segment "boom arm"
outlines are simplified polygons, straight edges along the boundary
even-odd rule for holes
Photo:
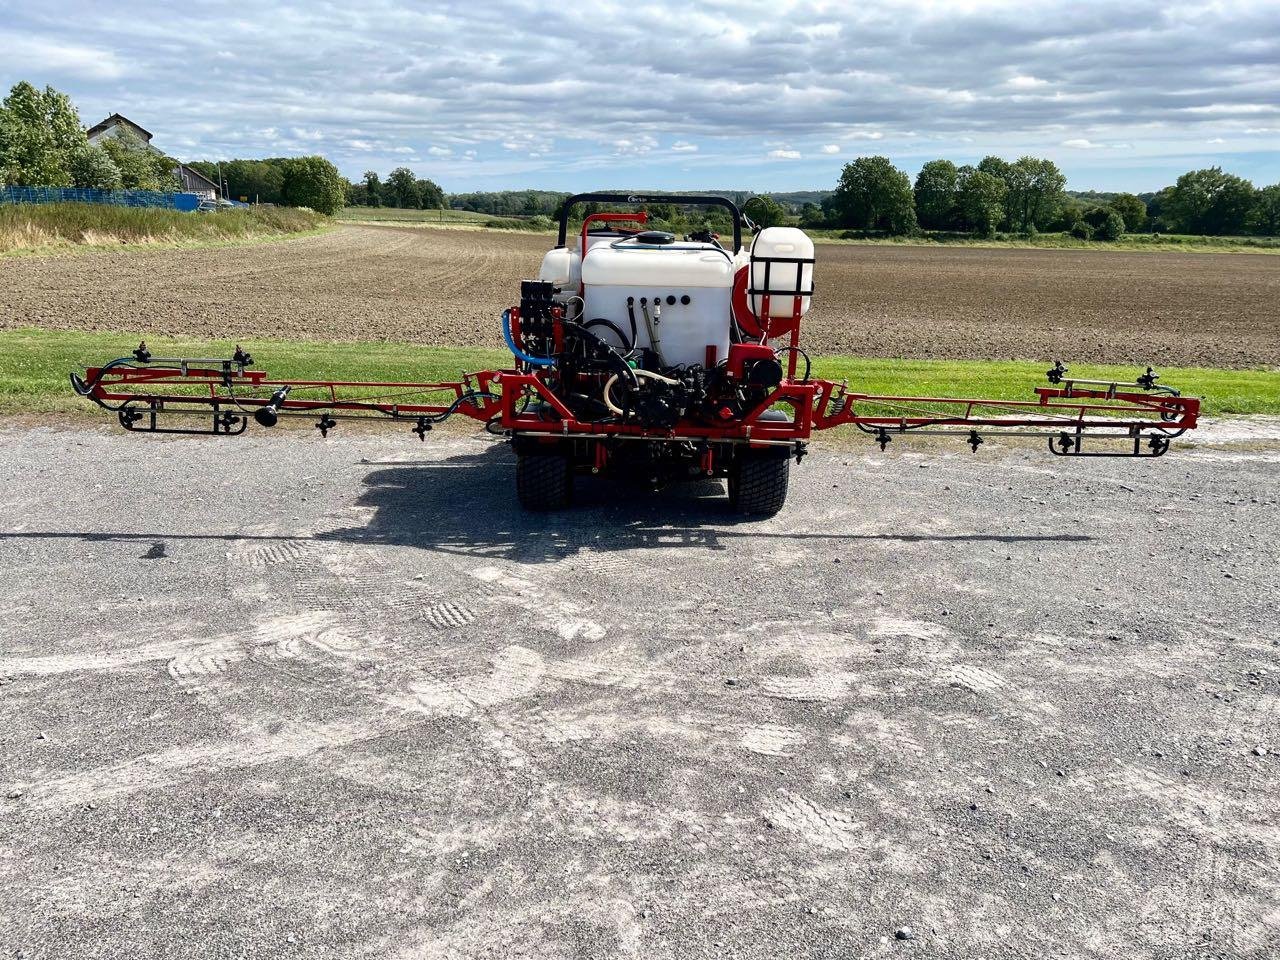
[[[528,367],[464,374],[459,381],[418,382],[269,379],[239,347],[231,359],[154,358],[143,343],[133,354],[70,376],[74,391],[116,414],[123,428],[142,432],[229,435],[245,432],[249,417],[268,427],[282,417],[316,417],[315,427],[324,435],[337,424],[337,417],[407,422],[422,440],[435,424],[459,413],[500,432],[677,442],[788,445],[800,456],[812,432],[850,425],[871,435],[883,450],[895,435],[954,435],[975,449],[991,434],[1044,437],[1053,454],[1078,456],[1161,456],[1172,439],[1197,426],[1200,401],[1158,384],[1151,369],[1130,383],[1071,379],[1060,363],[1047,373],[1052,386],[1035,388],[1036,398],[1024,401],[879,395],[848,392],[846,384],[818,379],[785,379],[753,409],[730,421],[683,424],[678,431],[647,428],[635,423],[580,419],[538,369]],[[207,417],[204,426],[165,426],[171,417]],[[778,405],[792,410],[790,418],[770,415]],[[1105,442],[1085,449],[1085,436]]]

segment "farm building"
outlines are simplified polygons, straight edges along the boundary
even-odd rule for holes
[[[220,191],[217,184],[197,171],[181,163],[177,167],[176,172],[181,182],[183,192],[198,194],[202,199],[215,200],[220,199]]]
[[[90,145],[97,145],[103,142],[107,137],[118,137],[131,133],[139,138],[152,150],[157,150],[150,144],[153,134],[127,118],[117,113],[113,113],[109,117],[89,128],[86,132]]]
[[[98,145],[108,138],[131,134],[138,138],[152,151],[160,153],[159,149],[152,145],[153,134],[138,124],[118,113],[114,113],[88,129],[86,135],[91,145]],[[183,192],[194,193],[203,199],[216,200],[220,198],[221,192],[217,184],[197,171],[179,162],[176,171]]]

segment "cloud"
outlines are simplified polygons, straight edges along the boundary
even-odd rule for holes
[[[1215,137],[1205,141],[1209,144],[1222,144],[1226,143],[1226,139],[1219,137]]]
[[[821,152],[825,154],[838,154],[840,151],[840,147],[835,144],[826,144],[821,147]]]
[[[402,0],[380,0],[366,8],[272,0],[241,6],[215,30],[199,31],[156,0],[65,0],[55,5],[0,3],[0,88],[24,78],[71,92],[87,123],[119,110],[154,132],[158,146],[181,145],[187,159],[307,152],[328,154],[351,176],[372,165],[389,169],[407,145],[452,189],[447,176],[508,178],[535,186],[544,174],[602,182],[651,170],[658,147],[759,174],[762,187],[799,143],[815,154],[866,141],[908,166],[921,151],[900,147],[910,137],[934,155],[970,159],[978,150],[1012,157],[1061,147],[1089,151],[1090,164],[1130,143],[1129,165],[1217,136],[1230,148],[1280,152],[1279,3],[1256,0],[1211,4],[1142,0],[1113,4],[1055,0],[991,3],[951,0],[867,0],[858,4],[789,0],[780,18],[775,0],[736,0],[732,6],[672,0],[547,5],[513,0],[422,5]],[[636,55],[662,36],[660,64]]]
[[[8,68],[16,74],[34,71],[40,73],[53,72],[90,80],[116,80],[130,73],[125,63],[113,51],[100,49],[78,42],[71,37],[43,37],[5,31],[0,31],[0,49],[4,50]],[[13,81],[6,82],[4,93],[21,77],[15,75]],[[38,86],[44,85],[37,76],[30,79]],[[7,71],[0,67],[0,78],[7,79]]]
[[[798,150],[779,148],[768,152],[767,156],[772,159],[777,159],[796,160],[801,159],[802,155]]]
[[[431,156],[436,157],[449,157],[453,152],[451,149],[433,145],[427,148],[426,153]]]
[[[634,137],[627,137],[614,140],[612,144],[614,154],[620,156],[633,156],[647,154],[658,146],[657,139],[647,134]]]

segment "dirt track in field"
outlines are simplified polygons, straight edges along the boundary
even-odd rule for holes
[[[817,301],[806,325],[806,344],[818,353],[919,358],[1076,360],[1241,367],[1280,363],[1280,256],[1114,253],[1094,251],[820,245]],[[31,326],[178,335],[412,341],[424,343],[501,346],[495,318],[518,294],[518,282],[535,273],[550,240],[546,236],[416,228],[346,226],[324,236],[239,248],[90,253],[72,257],[33,257],[0,261],[0,328]]]

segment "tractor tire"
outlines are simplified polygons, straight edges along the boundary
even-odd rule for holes
[[[563,509],[569,504],[572,484],[569,460],[564,455],[546,454],[542,455],[525,454],[517,456],[516,473],[516,487],[518,500],[526,510],[543,512]]]
[[[770,517],[779,512],[785,504],[788,489],[790,458],[771,452],[763,454],[753,452],[745,454],[735,465],[730,474],[728,483],[730,506],[736,513],[747,516]]]

